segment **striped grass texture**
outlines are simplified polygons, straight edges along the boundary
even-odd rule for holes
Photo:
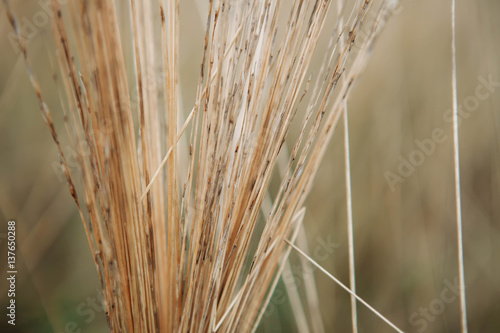
[[[179,0],[162,1],[136,0],[124,1],[102,0],[52,1],[52,33],[54,48],[50,52],[60,97],[61,114],[52,112],[43,100],[45,82],[39,82],[31,67],[25,40],[8,0],[4,0],[9,21],[16,34],[30,80],[38,98],[43,117],[59,150],[62,169],[84,225],[104,294],[108,325],[111,332],[252,332],[256,330],[286,262],[301,226],[305,201],[328,143],[344,110],[351,90],[369,57],[374,41],[393,9],[394,1],[355,0],[351,1],[209,1],[204,42],[199,48],[201,61],[196,94],[193,105],[187,109],[181,105],[179,49],[183,36],[179,28]],[[64,139],[78,152],[78,169],[71,169],[61,146]],[[303,305],[298,294],[298,305],[315,307],[316,289],[312,286]],[[309,69],[318,52],[323,60],[317,75],[311,75]],[[325,51],[318,48],[321,37],[327,36],[329,43]],[[150,69],[160,69],[154,81],[149,80]],[[132,103],[134,90],[130,87],[137,87],[137,103]],[[62,130],[56,130],[58,121],[63,123]]]

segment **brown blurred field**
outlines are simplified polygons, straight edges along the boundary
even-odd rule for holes
[[[392,17],[374,48],[372,56],[349,101],[349,110],[357,293],[406,332],[460,332],[460,314],[458,297],[442,303],[443,291],[458,277],[453,172],[452,133],[447,111],[451,108],[450,1],[400,0],[400,11]],[[15,51],[8,37],[11,28],[0,5],[0,214],[2,221],[16,220],[18,229],[17,325],[14,330],[2,317],[0,332],[104,332],[108,329],[99,303],[98,281],[82,225],[65,183],[59,179],[52,165],[58,161],[57,151],[43,122],[21,58]],[[463,210],[465,270],[469,332],[500,332],[500,85],[472,111],[463,116],[460,128],[461,178]],[[333,251],[325,251],[319,263],[346,284],[349,280],[345,193],[343,133],[341,123],[337,128],[306,206],[305,226],[311,252],[328,240],[337,244]],[[500,82],[500,2],[493,0],[459,1],[457,7],[458,104],[466,103],[484,79]],[[193,1],[181,4],[181,80],[184,107],[190,108],[195,90],[204,24]],[[317,270],[314,275],[318,287],[322,317],[327,332],[347,332],[351,331],[350,296]],[[45,24],[29,42],[30,59],[44,86],[42,90],[49,104],[57,105],[58,97],[51,78],[51,69],[47,51],[50,46],[50,24]],[[432,139],[435,129],[442,129],[444,137],[413,171],[392,189],[386,180],[386,172],[397,174],[401,159],[407,160],[420,147],[414,142]],[[297,332],[289,302],[285,299],[268,311],[260,327],[260,332]],[[384,322],[358,303],[359,332],[392,332]],[[20,17],[32,18],[40,9],[37,1],[17,1],[13,7]],[[2,237],[0,298],[4,307],[6,296],[5,270],[6,247]],[[295,253],[291,257],[292,267],[297,266],[299,257]],[[418,311],[430,307],[428,319]],[[437,311],[437,303],[446,305]],[[285,288],[280,282],[277,292]]]

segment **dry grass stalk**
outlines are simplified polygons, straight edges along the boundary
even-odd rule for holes
[[[18,31],[19,43],[46,122],[58,147],[71,193],[80,210],[106,299],[106,314],[110,330],[117,332],[244,332],[256,330],[291,249],[283,240],[295,239],[304,213],[303,205],[321,160],[354,82],[367,59],[371,45],[391,8],[387,0],[375,5],[369,0],[348,2],[335,17],[331,41],[316,81],[305,79],[321,34],[328,26],[328,16],[332,1],[210,1],[195,105],[179,131],[178,122],[185,114],[179,106],[179,1],[132,0],[126,3],[111,0],[93,1],[71,1],[63,8],[54,0],[52,28],[62,83],[64,118],[68,139],[80,154],[78,172],[70,173],[48,108],[43,101],[40,86],[30,66],[24,40]],[[294,144],[262,231],[257,228],[259,216],[279,154],[287,139]],[[312,84],[312,91],[296,138],[290,138],[291,125]],[[121,44],[124,36],[133,46],[134,74],[127,73],[126,46]],[[146,82],[150,68],[161,68],[161,83],[151,89]],[[130,81],[138,86],[138,105],[131,105]],[[11,24],[17,32],[18,26],[15,15],[4,0]],[[374,23],[364,25],[369,11],[377,14]],[[178,142],[183,133],[189,133],[189,143],[185,146]],[[124,19],[132,33],[119,30]],[[363,40],[356,40],[362,28],[365,33]],[[118,9],[125,11],[129,17],[118,16]],[[161,36],[161,45],[155,45],[156,36]]]
[[[462,212],[460,169],[459,138],[458,123],[457,73],[456,56],[456,0],[451,0],[451,17],[452,43],[452,94],[453,116],[453,144],[454,166],[454,178],[456,214],[457,242],[458,264],[459,275],[458,273],[460,289],[460,304],[461,328],[463,333],[468,333],[466,297],[465,288],[465,271],[464,264],[463,235]]]

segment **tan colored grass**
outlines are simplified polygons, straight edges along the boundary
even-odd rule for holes
[[[295,240],[304,214],[304,201],[311,188],[318,167],[354,83],[366,61],[373,41],[390,10],[387,0],[376,4],[369,0],[347,2],[338,16],[328,13],[333,1],[210,1],[196,98],[191,113],[180,109],[179,60],[179,1],[132,0],[126,3],[111,0],[93,1],[71,1],[63,8],[54,0],[52,30],[56,47],[53,54],[59,64],[67,139],[80,154],[78,170],[69,170],[48,108],[43,101],[42,90],[30,66],[28,52],[21,34],[17,33],[31,81],[39,99],[44,118],[58,147],[71,193],[79,208],[106,300],[106,315],[112,332],[247,332],[256,330],[291,249],[284,240]],[[263,230],[257,228],[262,206],[280,153],[287,142],[292,145],[288,162],[279,179],[280,185],[271,201],[271,210],[264,218]],[[309,68],[322,34],[331,34],[331,41],[316,80],[309,78]],[[161,68],[161,84],[150,89],[146,83],[148,68]],[[119,29],[122,18],[116,8],[125,9],[132,34]],[[139,103],[132,106],[129,88],[132,82],[138,87]],[[12,27],[18,29],[15,15],[4,0]],[[134,75],[127,74],[126,57],[131,57],[134,65]],[[122,42],[124,36],[133,46],[133,54],[128,54]],[[367,26],[365,21],[370,11],[378,18]],[[291,136],[292,123],[298,124],[298,136]],[[178,143],[182,135],[190,137],[187,146]],[[360,28],[369,34],[357,42]],[[158,35],[162,43],[155,44]],[[314,304],[314,294],[308,302]]]

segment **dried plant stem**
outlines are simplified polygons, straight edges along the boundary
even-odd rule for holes
[[[452,88],[453,110],[453,145],[455,188],[455,193],[456,217],[458,261],[460,294],[461,324],[462,330],[464,333],[468,331],[467,324],[467,312],[465,286],[465,275],[463,249],[463,235],[461,195],[460,174],[459,138],[458,127],[458,116],[457,75],[456,52],[456,0],[451,0],[452,30]]]
[[[347,220],[347,231],[349,254],[349,267],[350,287],[353,293],[356,293],[355,263],[354,248],[354,235],[353,222],[352,199],[351,174],[350,159],[349,130],[347,100],[344,107],[343,121],[344,133],[345,170],[346,192]],[[357,316],[357,306],[355,297],[351,295],[351,316],[353,332],[358,333]]]
[[[318,333],[323,333],[325,332],[318,293],[317,286],[315,282],[314,274],[305,274],[304,279],[304,284],[305,288],[307,309],[312,322],[311,325],[313,332]],[[308,251],[309,247],[306,234],[305,229],[303,224],[301,224],[299,233],[296,241],[297,245],[304,249]],[[301,257],[301,264],[304,272],[312,272],[312,265],[305,258]]]
[[[345,172],[346,192],[347,229],[348,244],[349,252],[349,269],[350,287],[352,292],[356,293],[355,265],[354,246],[353,214],[352,205],[352,195],[351,176],[350,155],[349,132],[348,112],[347,99],[344,103],[343,114],[344,146],[344,159],[345,163],[344,168]],[[357,306],[355,297],[351,295],[351,320],[353,333],[358,333],[357,314]],[[338,1],[338,13],[340,14],[344,5],[344,1]],[[340,17],[338,26],[343,27],[343,18]],[[342,35],[342,39],[345,40],[345,35]]]
[[[403,333],[403,331],[401,330],[385,317],[376,310],[360,297],[351,291],[348,287],[343,284],[336,278],[332,274],[325,270],[322,266],[317,263],[309,256],[296,246],[289,240],[285,240],[286,243],[304,257],[332,280],[349,293],[385,322],[395,330],[398,332]]]

